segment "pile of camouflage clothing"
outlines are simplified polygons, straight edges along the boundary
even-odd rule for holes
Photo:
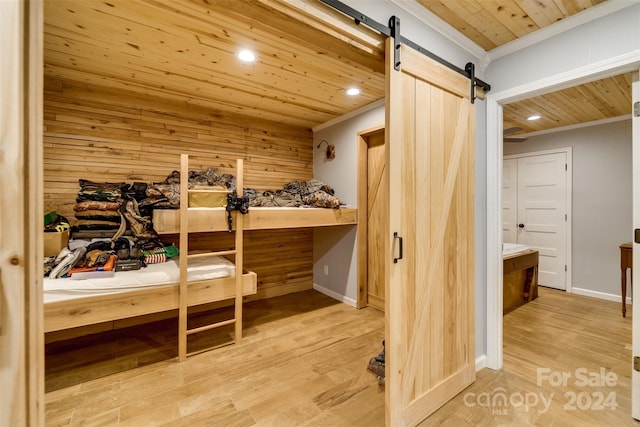
[[[249,197],[249,206],[258,207],[296,207],[305,206],[325,208],[339,208],[341,203],[339,199],[334,196],[334,190],[329,186],[317,180],[311,180],[305,181],[294,181],[284,185],[283,189],[275,190],[277,191],[267,190],[261,193],[254,189],[244,189],[245,195]]]
[[[57,256],[48,257],[44,259],[44,276],[53,279],[57,279],[77,273],[84,273],[98,271],[106,272],[117,271],[119,263],[129,261],[129,267],[134,260],[135,268],[127,268],[136,270],[148,264],[165,262],[170,258],[178,255],[179,251],[174,245],[164,246],[158,239],[139,239],[120,237],[113,240],[106,239],[91,241],[79,239],[73,241],[71,248],[64,247]]]
[[[162,182],[150,184],[146,190],[147,198],[139,203],[142,208],[152,207],[155,208],[167,208],[178,209],[180,206],[180,171],[173,171]],[[235,177],[229,174],[224,174],[217,168],[211,167],[201,171],[190,171],[188,179],[190,189],[191,188],[198,185],[216,186],[225,188],[231,191],[235,190]]]
[[[114,240],[124,235],[127,229],[131,230],[132,234],[137,238],[149,239],[158,237],[151,223],[150,212],[145,215],[141,214],[138,205],[138,200],[146,199],[146,184],[137,182],[132,184],[123,183],[97,182],[81,179],[79,180],[80,190],[77,195],[74,210],[77,221],[71,226],[75,236],[86,237],[100,237],[95,232],[102,232],[101,237],[112,236]],[[82,236],[83,232],[93,232],[95,233],[86,233]]]
[[[261,191],[251,188],[244,188],[244,194],[249,200],[249,207],[299,207],[304,206],[326,208],[339,208],[341,204],[340,200],[334,196],[334,189],[318,180],[312,180],[305,181],[294,181],[284,185],[282,189]],[[146,190],[147,198],[140,202],[141,209],[149,207],[158,208],[179,208],[180,202],[180,171],[172,171],[163,182],[150,184]],[[214,187],[221,187],[233,192],[236,188],[236,181],[234,176],[230,174],[223,174],[218,168],[213,167],[200,171],[189,171],[189,187],[204,185]]]

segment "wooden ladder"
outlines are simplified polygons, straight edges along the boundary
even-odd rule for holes
[[[189,232],[188,213],[190,209],[189,204],[189,193],[198,192],[206,192],[210,190],[189,190],[188,186],[189,166],[189,158],[188,154],[181,154],[180,188],[180,253],[179,312],[179,336],[178,349],[179,361],[183,361],[190,355],[204,351],[187,353],[187,339],[189,335],[232,324],[236,325],[233,343],[238,343],[242,338],[242,330],[243,242],[243,216],[238,212],[234,212],[235,230],[235,248],[230,250],[192,254],[188,252],[189,238]],[[235,255],[235,294],[227,299],[234,298],[234,318],[190,329],[188,327],[188,280],[187,273],[188,259],[211,256]],[[236,165],[236,188],[240,198],[243,193],[243,159],[238,159]],[[221,210],[217,209],[211,213],[215,214]],[[227,214],[226,210],[222,210],[223,214]]]

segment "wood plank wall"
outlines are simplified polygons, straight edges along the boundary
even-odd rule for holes
[[[187,100],[179,104],[161,99],[143,98],[124,91],[115,92],[95,85],[46,77],[44,99],[44,211],[55,210],[72,220],[76,194],[79,189],[78,179],[118,182],[150,182],[163,180],[171,171],[179,169],[180,153],[193,155],[192,164],[194,169],[217,167],[225,172],[234,173],[235,159],[243,158],[245,162],[245,186],[259,189],[278,188],[289,181],[312,179],[313,140],[311,130],[282,125],[276,123],[220,114],[190,105]],[[259,298],[270,297],[311,288],[313,283],[312,270],[312,229],[248,231],[245,236],[245,268],[255,271],[258,276]],[[195,237],[195,246],[207,247],[212,240],[218,242],[214,246],[225,246],[228,233],[216,233],[212,235]],[[165,236],[168,241],[178,241],[177,236]]]

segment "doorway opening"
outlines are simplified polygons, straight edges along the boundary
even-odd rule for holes
[[[486,277],[487,293],[487,366],[492,369],[500,369],[503,364],[502,285],[502,264],[501,245],[503,240],[501,219],[502,197],[500,190],[502,186],[503,134],[503,105],[535,96],[557,89],[569,87],[597,79],[632,71],[638,67],[638,58],[630,57],[621,57],[599,63],[593,64],[565,73],[500,92],[489,94],[487,98],[487,156],[486,160],[487,180],[487,237],[486,241],[487,267]]]
[[[385,263],[380,262],[380,252],[384,245],[385,232],[387,228],[386,207],[388,203],[388,196],[384,183],[384,177],[386,173],[385,160],[385,131],[384,126],[360,132],[358,140],[358,209],[358,300],[356,305],[360,308],[369,306],[381,311],[385,311]]]

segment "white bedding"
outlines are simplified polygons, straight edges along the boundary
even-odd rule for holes
[[[82,280],[72,280],[68,278],[56,279],[44,278],[44,303],[84,297],[117,293],[169,284],[175,284],[179,282],[179,261],[176,257],[164,263],[152,264],[137,271],[124,271],[113,273],[113,277],[93,278]],[[190,259],[187,271],[188,281],[208,280],[232,276],[235,274],[235,265],[224,257],[216,256]]]

